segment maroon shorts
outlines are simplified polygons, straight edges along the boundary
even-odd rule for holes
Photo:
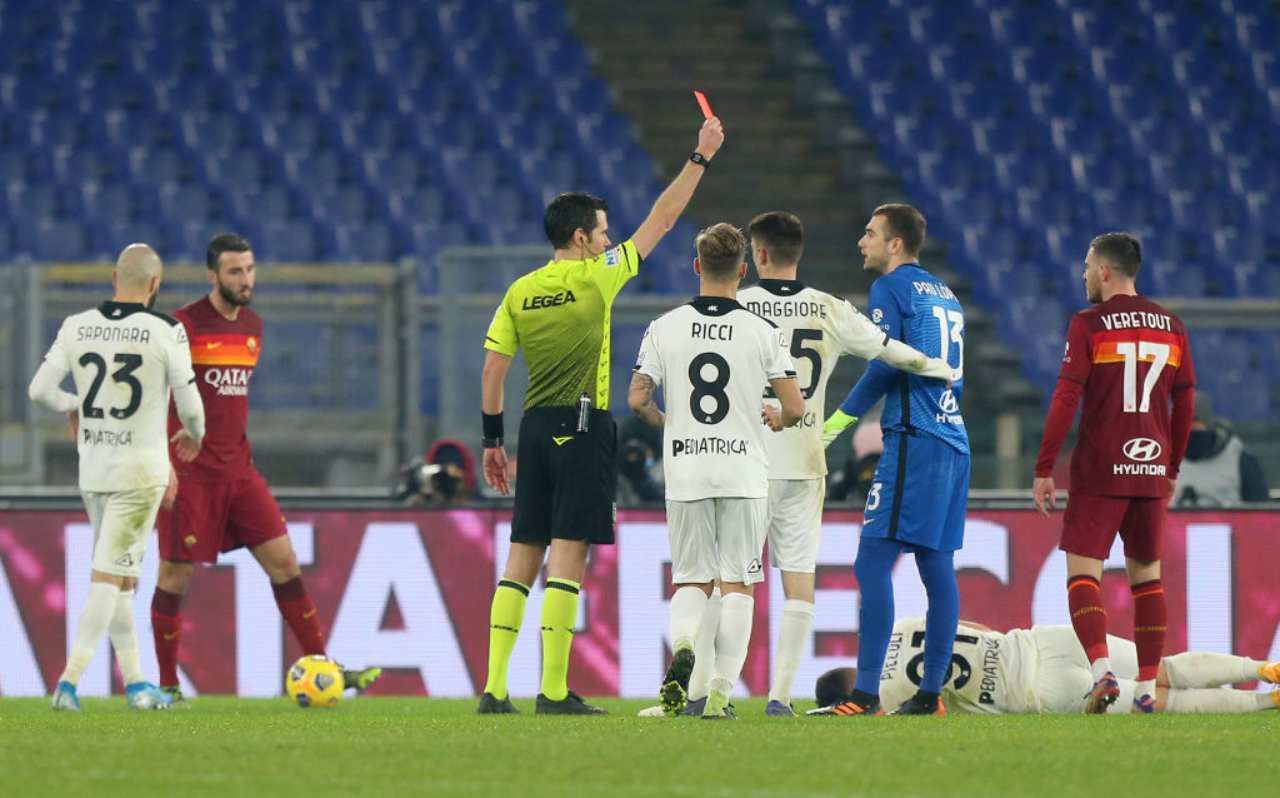
[[[1069,495],[1064,517],[1064,524],[1060,548],[1069,553],[1101,560],[1108,558],[1117,531],[1123,541],[1125,557],[1146,562],[1156,561],[1160,559],[1168,499],[1164,497],[1118,497],[1076,494]]]
[[[263,477],[255,470],[240,479],[215,482],[180,480],[178,494],[172,510],[161,510],[157,519],[160,555],[166,561],[215,563],[219,553],[242,547],[252,548],[288,533],[285,520]]]

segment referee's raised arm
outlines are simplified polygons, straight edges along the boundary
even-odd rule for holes
[[[699,133],[698,145],[678,175],[656,200],[646,218],[633,234],[632,239],[641,257],[647,257],[666,234],[671,230],[691,199],[710,162],[724,141],[724,132],[719,118],[712,116],[705,121]]]
[[[711,116],[701,125],[695,150],[631,237],[616,246],[610,239],[606,200],[583,193],[560,194],[547,206],[543,226],[555,253],[548,263],[519,277],[507,289],[485,336],[486,357],[482,373],[483,464],[486,483],[504,495],[510,492],[503,418],[505,380],[516,352],[522,349],[530,372],[518,437],[518,464],[509,556],[492,602],[488,679],[477,711],[483,714],[514,713],[506,685],[507,666],[523,617],[524,603],[546,558],[547,578],[542,608],[542,686],[535,708],[541,714],[603,714],[566,689],[568,663],[589,544],[613,544],[616,477],[616,430],[609,408],[611,306],[616,296],[682,214],[725,137],[720,120]]]

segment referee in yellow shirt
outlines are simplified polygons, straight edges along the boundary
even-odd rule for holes
[[[522,347],[529,367],[529,385],[518,440],[518,463],[510,553],[492,602],[487,682],[477,711],[483,714],[515,713],[506,685],[507,666],[523,619],[525,600],[549,549],[547,584],[541,613],[542,679],[536,706],[537,714],[605,714],[567,689],[567,674],[580,590],[589,544],[613,544],[616,432],[609,408],[611,306],[618,293],[683,212],[725,136],[719,118],[711,117],[702,124],[695,151],[631,238],[614,247],[609,236],[606,201],[581,192],[558,195],[545,210],[544,227],[555,254],[547,264],[518,278],[508,289],[486,334],[482,387],[485,479],[504,495],[510,492],[503,426],[504,382],[515,353]]]

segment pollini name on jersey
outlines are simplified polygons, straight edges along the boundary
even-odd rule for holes
[[[820,302],[780,299],[778,300],[751,300],[745,303],[745,307],[755,314],[769,318],[817,318],[824,319],[828,318],[827,308]]]
[[[203,379],[206,384],[217,389],[218,396],[247,396],[251,371],[243,368],[219,368],[213,367],[206,370],[203,375]]]
[[[897,669],[899,660],[902,654],[903,644],[903,633],[900,631],[895,631],[891,635],[889,644],[881,673],[881,681],[887,681],[893,679]]]
[[[133,430],[127,430],[119,432],[107,430],[94,430],[82,428],[82,438],[85,445],[114,447],[129,446],[133,444]]]
[[[1161,330],[1172,332],[1171,316],[1143,311],[1126,311],[1105,314],[1100,316],[1101,321],[1108,331],[1119,329],[1133,329],[1137,328]]]
[[[702,438],[677,438],[672,440],[672,457],[683,455],[745,455],[747,451],[747,441],[742,439],[728,439],[717,437],[704,437]]]
[[[717,324],[694,321],[691,325],[690,337],[694,339],[718,341],[733,341],[734,324]]]
[[[125,326],[117,325],[82,325],[76,328],[76,342],[134,343],[145,344],[150,343],[150,330],[137,326]]]
[[[943,299],[955,300],[958,301],[957,298],[950,288],[944,284],[924,281],[912,281],[913,290],[918,294],[925,294]]]
[[[577,301],[571,289],[551,295],[531,296],[524,299],[522,305],[522,310],[530,310],[554,307]]]

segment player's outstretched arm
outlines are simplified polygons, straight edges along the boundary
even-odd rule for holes
[[[641,258],[647,257],[656,247],[665,234],[671,230],[687,206],[706,170],[704,166],[689,161],[685,163],[679,174],[657,199],[647,217],[631,237]],[[708,161],[712,159],[724,141],[724,133],[719,117],[710,117],[704,123],[699,133],[696,152]]]
[[[962,370],[953,368],[943,359],[929,357],[910,346],[895,339],[888,339],[884,352],[879,355],[879,359],[893,367],[904,371],[922,376],[944,380],[950,383],[958,382],[963,376]]]
[[[649,375],[637,372],[633,374],[628,393],[628,404],[631,410],[644,421],[652,426],[659,428],[664,427],[664,415],[654,400],[655,382]]]
[[[506,495],[510,494],[509,465],[503,441],[502,418],[504,402],[505,380],[513,361],[513,357],[491,350],[487,350],[482,371],[482,410],[485,426],[485,445],[483,455],[483,469],[486,482],[501,494]]]

